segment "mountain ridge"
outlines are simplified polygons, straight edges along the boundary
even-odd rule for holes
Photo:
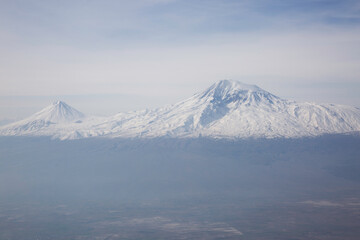
[[[215,138],[247,138],[252,137],[275,138],[279,137],[292,138],[308,136],[316,136],[329,133],[343,133],[360,131],[360,110],[354,107],[341,105],[329,104],[301,103],[280,98],[255,85],[250,85],[231,80],[221,80],[212,85],[208,89],[180,102],[157,109],[120,113],[110,117],[87,117],[75,109],[60,101],[56,102],[30,117],[15,123],[0,127],[0,135],[46,135],[62,139],[71,139],[102,136],[103,137],[132,137],[150,138],[166,136],[171,137],[196,137],[203,136]]]

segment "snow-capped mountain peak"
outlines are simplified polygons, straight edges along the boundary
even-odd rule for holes
[[[39,120],[43,120],[47,122],[55,123],[70,122],[78,120],[84,117],[84,114],[73,108],[64,102],[62,101],[55,101],[50,105],[42,110],[36,113],[33,116],[29,117],[35,119]]]
[[[201,98],[208,98],[210,102],[217,103],[227,104],[235,102],[239,104],[244,104],[249,106],[251,104],[258,104],[262,102],[266,104],[272,104],[281,100],[280,98],[266,91],[255,85],[251,85],[242,83],[238,81],[230,80],[222,80],[217,82],[210,87],[198,96]]]
[[[0,135],[32,135],[30,134],[39,135],[52,135],[58,131],[52,127],[55,125],[62,125],[67,126],[67,124],[72,123],[77,121],[81,123],[81,119],[85,118],[84,114],[73,108],[64,102],[60,101],[55,101],[55,102],[29,117],[17,122],[4,126],[0,128]]]
[[[218,92],[227,93],[235,92],[239,92],[252,91],[250,92],[264,91],[264,90],[255,85],[246,84],[239,81],[231,80],[224,79],[217,82],[208,88],[208,91],[213,89]]]

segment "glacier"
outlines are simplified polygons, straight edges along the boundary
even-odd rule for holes
[[[186,100],[170,105],[161,108],[121,113],[108,117],[86,116],[62,101],[57,101],[35,114],[23,120],[0,127],[0,136],[49,136],[62,140],[94,137],[125,138],[141,138],[174,137],[186,138],[190,137],[229,138],[295,138],[321,135],[326,134],[351,133],[360,131],[360,109],[355,107],[331,104],[302,103],[283,99],[268,92],[255,85],[250,85],[232,80],[222,80],[217,82],[204,91],[196,94]]]

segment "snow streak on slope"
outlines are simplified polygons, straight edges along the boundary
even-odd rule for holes
[[[43,127],[41,131],[33,132],[37,134],[54,136],[63,139],[95,136],[118,137],[158,137],[162,136],[177,137],[195,137],[202,136],[222,138],[275,137],[291,137],[314,136],[329,133],[342,133],[360,131],[360,110],[354,107],[328,104],[298,103],[284,100],[254,85],[243,84],[236,81],[223,80],[216,83],[202,93],[196,94],[190,98],[176,104],[157,109],[123,113],[107,118],[85,118],[82,123],[75,124],[75,122],[49,125]],[[13,126],[9,125],[1,129],[0,133],[8,135],[14,135]],[[16,127],[23,125],[28,121],[15,123]],[[20,135],[27,132],[17,131],[16,134]]]

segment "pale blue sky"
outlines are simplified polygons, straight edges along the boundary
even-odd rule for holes
[[[292,0],[254,0],[250,1],[220,0],[169,0],[95,1],[89,0],[67,1],[1,0],[0,5],[0,77],[1,81],[0,96],[0,119],[19,119],[45,106],[55,99],[63,99],[86,113],[107,115],[121,111],[159,106],[183,99],[221,79],[234,79],[259,86],[281,97],[302,101],[330,102],[360,106],[360,1]]]

